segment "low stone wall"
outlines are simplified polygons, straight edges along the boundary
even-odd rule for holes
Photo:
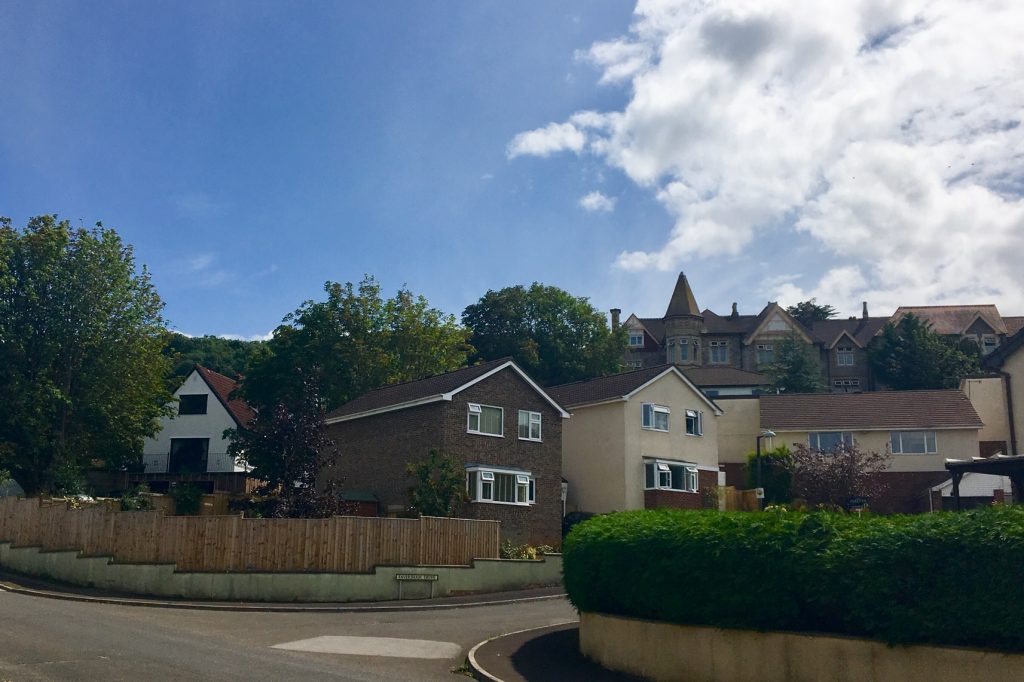
[[[378,601],[446,596],[469,593],[487,593],[561,584],[562,555],[547,555],[540,561],[477,559],[471,567],[451,566],[377,567],[372,573],[350,574],[328,573],[215,573],[177,572],[173,564],[114,564],[109,557],[81,557],[78,551],[41,551],[36,547],[13,548],[10,543],[0,543],[0,566],[29,575],[50,578],[70,584],[149,596],[222,601],[289,602],[329,602]],[[395,576],[412,574],[436,575],[436,580],[398,580]]]
[[[722,682],[851,682],[904,680],[974,682],[986,682],[999,679],[1024,679],[1024,655],[999,653],[965,648],[922,646],[891,646],[875,641],[847,637],[738,630],[688,626],[592,613],[580,613],[580,648],[583,655],[607,668],[640,676],[654,681]]]

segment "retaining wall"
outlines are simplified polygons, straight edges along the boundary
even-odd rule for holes
[[[561,584],[562,555],[547,555],[540,561],[476,559],[471,566],[379,566],[369,573],[228,573],[178,572],[174,564],[136,564],[114,563],[110,557],[82,557],[78,551],[42,551],[37,547],[15,547],[0,542],[0,566],[25,574],[53,579],[70,584],[149,596],[222,601],[315,602],[377,601],[447,596],[459,594],[495,592]],[[423,574],[437,577],[436,581],[398,581],[396,575]]]
[[[689,626],[585,612],[580,614],[580,648],[583,655],[607,668],[640,676],[654,681],[721,682],[888,682],[893,680],[977,682],[1024,679],[1024,655],[950,647],[918,646],[890,646],[877,641],[846,637],[775,632],[761,632]]]

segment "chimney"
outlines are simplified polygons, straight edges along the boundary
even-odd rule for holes
[[[733,301],[731,309],[731,317],[736,318],[734,317],[738,317],[738,312],[737,303]]]
[[[862,303],[862,318],[864,319],[868,319],[869,315],[868,310],[868,305],[866,301],[865,301],[863,302]]]
[[[615,308],[610,309],[611,317],[611,325],[612,331],[617,330],[620,324],[621,309]]]

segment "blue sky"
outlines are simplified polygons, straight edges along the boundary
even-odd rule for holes
[[[1019,173],[1010,162],[1021,150],[1021,82],[1010,67],[1022,52],[1007,16],[931,19],[928,8],[909,2],[850,16],[784,16],[788,2],[766,14],[743,3],[580,2],[178,2],[5,2],[1,5],[0,212],[19,223],[45,212],[117,228],[152,272],[172,326],[189,334],[263,335],[305,299],[320,297],[324,280],[355,281],[370,272],[391,292],[403,284],[455,315],[489,289],[539,280],[591,298],[596,306],[660,315],[679,269],[687,270],[702,305],[756,312],[769,298],[791,302],[813,294],[854,314],[865,297],[879,314],[899,303],[997,302],[1005,314],[1024,313],[1022,277],[1013,263],[993,268],[1000,255],[1024,246]],[[955,73],[922,76],[912,56],[942,48],[949,22],[967,28]],[[978,224],[960,235],[970,245],[933,253],[936,233],[948,240],[963,214]],[[766,99],[764,83],[776,84],[788,104],[808,103],[799,113]],[[865,104],[890,113],[869,125],[848,113]],[[966,107],[986,114],[963,130],[950,127]],[[911,97],[914,115],[892,104],[917,82]],[[896,233],[903,236],[885,250],[864,247]],[[862,80],[880,70],[903,78]],[[831,65],[809,73],[807,63]]]

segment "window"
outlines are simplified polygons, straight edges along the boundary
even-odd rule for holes
[[[768,323],[765,328],[768,331],[786,331],[790,328],[785,321],[779,316],[775,316]]]
[[[467,432],[495,436],[503,436],[503,408],[470,403],[468,403],[468,419]]]
[[[860,387],[860,379],[838,379],[833,381],[834,387]]]
[[[541,413],[521,410],[518,413],[518,433],[519,439],[537,441],[541,441]]]
[[[209,442],[209,438],[172,438],[170,447],[168,473],[193,474],[203,473],[207,472]]]
[[[671,490],[685,492],[697,492],[698,486],[698,471],[696,466],[692,464],[659,460],[649,460],[644,463],[645,471],[645,489]]]
[[[658,405],[650,403],[644,403],[642,406],[642,428],[664,431],[668,432],[669,428],[668,422],[670,411],[668,407]]]
[[[686,362],[689,358],[689,345],[687,339],[678,339],[678,362]]]
[[[855,362],[854,357],[854,351],[852,346],[838,346],[836,349],[836,358],[837,366],[854,366]]]
[[[809,435],[809,448],[825,452],[832,452],[841,446],[852,447],[853,443],[852,432],[811,432]]]
[[[628,339],[628,345],[633,348],[642,347],[644,346],[644,335],[642,331],[630,331]]]
[[[179,395],[178,415],[198,415],[207,414],[207,408],[208,394],[196,394],[192,395]]]
[[[536,499],[536,482],[529,472],[472,467],[467,469],[467,493],[470,501],[520,505],[523,506],[535,503]]]
[[[983,355],[987,355],[995,350],[998,345],[998,337],[991,335],[984,335],[982,339],[981,348]]]
[[[689,409],[685,411],[686,415],[686,434],[691,435],[703,435],[703,413],[699,411]]]
[[[756,348],[757,358],[757,364],[760,365],[770,364],[774,362],[774,350],[772,344],[757,344]]]
[[[644,363],[640,360],[629,360],[625,362],[625,366],[629,369],[641,369]]]
[[[896,454],[932,454],[937,452],[935,431],[891,431],[891,453]]]
[[[712,341],[708,343],[710,347],[709,356],[709,361],[713,364],[725,364],[729,362],[729,356],[728,341]]]

